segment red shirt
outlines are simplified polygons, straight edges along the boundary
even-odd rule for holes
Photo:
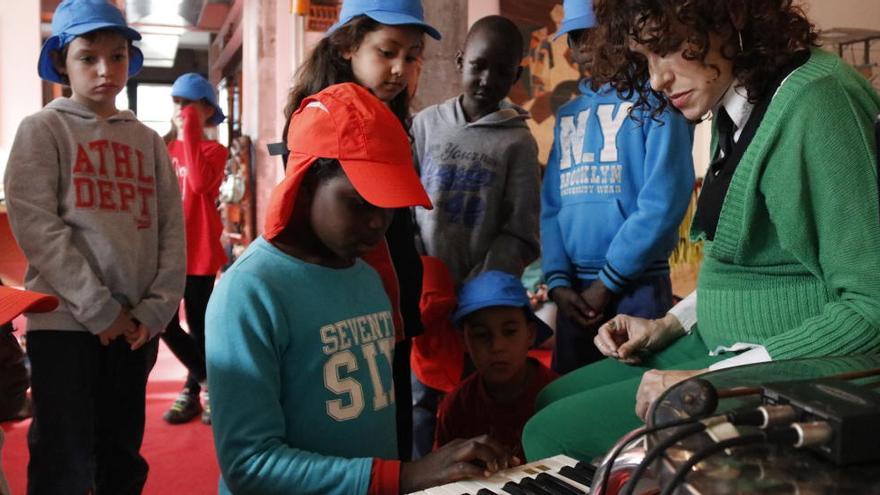
[[[168,145],[168,151],[177,174],[182,195],[186,235],[187,275],[214,275],[226,261],[226,256],[220,241],[223,229],[217,205],[220,185],[224,176],[225,163],[228,155],[226,148],[217,142],[203,140],[203,127],[193,106],[187,106],[181,112],[184,122],[182,132],[183,140],[175,140]]]
[[[502,444],[514,447],[514,454],[523,459],[521,440],[523,427],[533,414],[536,396],[544,387],[555,379],[559,375],[533,358],[529,358],[527,365],[532,367],[534,372],[522,394],[509,403],[499,403],[489,396],[479,373],[474,373],[463,381],[458,387],[445,397],[439,407],[434,447],[435,449],[457,438],[469,438],[488,433]]]

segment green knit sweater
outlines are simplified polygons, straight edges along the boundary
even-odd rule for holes
[[[836,56],[814,48],[809,60],[791,74],[774,96],[754,138],[737,167],[721,210],[714,242],[707,242],[698,285],[698,330],[709,348],[741,342],[763,344],[773,359],[880,352],[880,213],[873,120],[880,112],[880,98],[867,81]],[[691,237],[704,238],[703,233],[694,231]]]

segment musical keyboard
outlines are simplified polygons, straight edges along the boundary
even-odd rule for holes
[[[590,464],[562,455],[552,457],[495,473],[488,478],[463,480],[417,492],[413,495],[562,495],[588,495],[597,468]]]

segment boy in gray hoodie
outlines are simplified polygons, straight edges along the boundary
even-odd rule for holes
[[[433,211],[417,207],[415,215],[424,255],[439,257],[448,266],[456,286],[485,271],[498,270],[520,277],[526,266],[539,256],[540,165],[537,160],[537,144],[526,124],[528,113],[519,107],[503,101],[522,71],[523,38],[513,21],[500,16],[488,16],[477,21],[468,32],[463,50],[456,56],[456,63],[462,75],[463,93],[440,104],[428,107],[415,116],[412,127],[415,160],[422,182],[434,205]],[[414,380],[414,450],[418,455],[429,451],[432,443],[436,393]]]
[[[144,62],[142,53],[130,43],[141,36],[127,25],[121,11],[104,0],[64,0],[53,14],[52,35],[44,45],[37,70],[42,78],[70,86],[73,96],[56,100],[21,122],[8,161],[5,180],[10,226],[28,261],[25,288],[55,296],[61,301],[53,312],[28,315],[27,352],[31,362],[34,417],[29,434],[28,494],[68,493],[140,493],[147,477],[147,464],[139,452],[143,436],[147,377],[157,357],[157,336],[176,311],[183,292],[185,275],[185,242],[179,185],[161,137],[138,121],[133,112],[116,110],[115,97]]]

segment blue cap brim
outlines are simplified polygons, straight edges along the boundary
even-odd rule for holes
[[[55,35],[48,38],[42,47],[38,62],[38,74],[43,79],[60,84],[64,84],[62,77],[57,71],[52,61],[50,52],[60,50],[65,46],[60,35]],[[64,34],[76,36],[104,28],[111,29],[118,31],[129,40],[137,40],[141,39],[140,34],[135,30],[113,24],[96,24],[78,26]],[[132,45],[129,61],[128,77],[132,77],[140,71],[143,65],[144,57],[140,49]],[[85,26],[94,26],[96,25],[101,27],[79,31]],[[135,37],[131,37],[132,32]]]
[[[495,298],[490,301],[486,300],[482,300],[473,304],[458,307],[452,316],[453,323],[458,328],[462,328],[462,320],[467,316],[479,310],[489,307],[505,306],[510,307],[521,307],[527,310],[527,314],[530,320],[536,324],[536,333],[534,347],[537,347],[554,335],[554,332],[550,326],[534,314],[530,307],[521,305],[521,299],[517,299]]]
[[[430,25],[412,16],[402,13],[376,10],[362,13],[357,15],[365,15],[382,24],[393,25],[413,25],[422,29],[430,36],[436,40],[440,40],[442,37],[439,31]],[[351,17],[341,18],[338,22],[334,24],[326,31],[325,36],[329,35],[337,29],[350,21],[357,16],[349,16]]]
[[[596,21],[595,17],[592,13],[590,14],[568,19],[564,19],[560,26],[559,30],[557,32],[553,37],[554,41],[563,35],[567,34],[572,31],[586,29],[590,29],[596,27]]]
[[[217,105],[212,104],[213,110],[214,108],[214,113],[208,121],[209,124],[213,126],[217,126],[225,120],[225,116],[221,108]]]

